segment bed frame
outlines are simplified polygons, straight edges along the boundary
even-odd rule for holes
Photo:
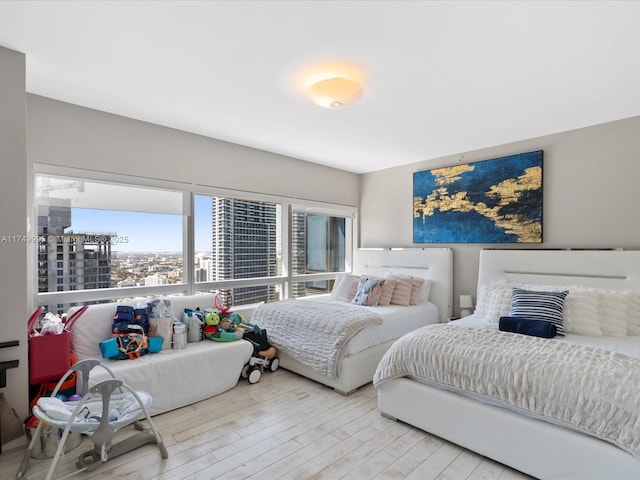
[[[476,401],[464,396],[430,387],[405,377],[386,381],[378,387],[378,407],[384,416],[400,420],[540,479],[566,480],[633,479],[640,478],[640,461],[614,445],[588,435]],[[478,286],[502,279],[533,284],[581,285],[622,290],[640,290],[640,251],[598,250],[481,250],[480,255]]]
[[[353,274],[367,274],[383,276],[388,272],[400,273],[430,279],[432,283],[430,297],[430,301],[438,306],[441,322],[446,322],[451,317],[453,294],[453,251],[449,248],[408,248],[404,249],[359,249],[354,252]],[[371,382],[376,368],[383,355],[395,340],[376,346],[353,355],[346,355],[343,361],[339,377],[332,379],[281,352],[279,356],[281,367],[333,388],[338,393],[348,395],[361,386]]]

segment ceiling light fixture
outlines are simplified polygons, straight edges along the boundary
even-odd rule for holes
[[[311,85],[307,91],[309,98],[315,103],[325,108],[334,109],[339,109],[356,101],[362,96],[362,88],[357,82],[341,77],[332,77],[317,82]]]

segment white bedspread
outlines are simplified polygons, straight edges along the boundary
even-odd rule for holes
[[[333,379],[338,377],[341,363],[348,341],[365,327],[382,323],[382,316],[364,308],[342,302],[333,302],[306,300],[285,300],[260,305],[252,314],[251,321],[267,331],[269,342],[295,359]]]
[[[373,381],[376,386],[390,378],[412,376],[426,383],[467,395],[538,418],[584,432],[614,444],[640,459],[640,377],[640,360],[607,350],[488,329],[471,328],[449,324],[426,326],[404,336],[389,349],[378,366]]]
[[[383,318],[383,323],[370,326],[362,329],[349,341],[345,351],[345,356],[353,355],[373,347],[399,338],[404,334],[423,326],[440,322],[439,310],[435,304],[428,302],[423,302],[416,305],[404,306],[399,305],[379,306],[364,306],[360,307],[378,314]],[[299,301],[338,302],[327,296],[314,296],[312,297],[299,297]]]

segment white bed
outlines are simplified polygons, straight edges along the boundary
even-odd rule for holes
[[[336,392],[346,395],[363,385],[371,382],[376,367],[381,357],[393,342],[403,334],[414,329],[427,324],[447,321],[452,311],[452,295],[453,261],[452,250],[447,248],[410,248],[406,249],[360,249],[354,252],[353,274],[383,277],[389,273],[413,276],[430,280],[429,302],[408,306],[363,307],[379,313],[384,319],[382,324],[368,326],[351,338],[345,349],[345,353],[340,364],[338,377],[334,378],[300,361],[280,348],[278,353],[281,367],[333,388]],[[268,336],[272,339],[273,327],[267,327]]]
[[[405,376],[385,380],[378,384],[378,406],[383,415],[403,421],[540,479],[640,479],[640,460],[613,444],[586,434],[463,395],[431,386]],[[640,251],[596,250],[482,250],[480,256],[478,291],[483,292],[486,286],[500,280],[529,285],[577,285],[615,290],[640,290]],[[568,332],[565,337],[554,337],[559,341],[613,350],[640,359],[640,335],[589,337]],[[483,308],[482,317],[467,317],[451,324],[461,326],[481,323],[482,327],[496,329],[496,325],[486,325],[487,310]]]

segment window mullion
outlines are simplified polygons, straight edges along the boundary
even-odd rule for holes
[[[191,294],[195,291],[195,264],[194,266],[195,252],[194,203],[194,194],[189,192],[183,192],[184,211],[188,213],[183,217],[183,282],[185,282],[188,288],[188,293]]]
[[[291,204],[283,204],[282,227],[282,263],[283,275],[286,279],[283,290],[284,299],[290,299],[292,295],[292,276],[293,272],[292,263],[292,220],[293,210]]]

